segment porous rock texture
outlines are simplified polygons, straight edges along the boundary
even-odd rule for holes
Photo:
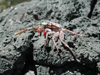
[[[0,13],[0,74],[3,75],[54,75],[83,75],[81,74],[88,75],[99,75],[100,73],[100,25],[99,16],[100,10],[99,12],[100,1],[98,0],[97,1],[97,3],[94,3],[95,0],[45,0],[33,0],[29,2],[25,2],[15,6],[11,7]],[[64,33],[64,41],[69,45],[72,50],[76,55],[77,61],[74,60],[73,57],[69,51],[61,42],[58,37],[55,40],[59,49],[60,52],[58,53],[53,43],[51,34],[48,38],[48,42],[49,43],[45,44],[45,39],[43,36],[43,34],[39,35],[39,34],[33,31],[28,31],[19,35],[15,36],[14,33],[18,31],[21,28],[35,27],[36,25],[40,25],[43,21],[47,21],[45,20],[53,21],[58,23],[62,25],[62,28],[65,28],[75,32],[79,34],[90,35],[87,37],[73,35],[67,32]],[[94,8],[90,7],[94,5],[95,6]],[[92,12],[90,11],[93,10]]]

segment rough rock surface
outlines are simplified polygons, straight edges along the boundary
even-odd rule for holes
[[[42,0],[33,0],[30,2],[22,3],[16,6],[6,9],[4,12],[0,13],[0,74],[5,75],[32,75],[30,74],[37,75],[83,75],[81,74],[88,75],[99,75],[100,73],[100,25],[99,16],[100,11],[99,9],[100,1],[98,0],[97,1],[97,3],[93,3],[96,0],[52,0],[48,1]],[[49,35],[49,41],[45,47],[45,40],[43,36],[33,32],[34,31],[28,31],[19,35],[15,37],[14,33],[18,31],[19,28],[23,28],[34,27],[37,25],[42,24],[40,23],[46,20],[55,21],[60,24],[61,24],[63,28],[66,28],[80,34],[87,34],[90,36],[86,37],[82,37],[70,34],[71,33],[65,32],[64,35],[64,40],[70,47],[77,56],[78,63],[73,58],[73,57],[66,47],[61,43],[61,41],[56,38],[56,42],[59,48],[60,52],[59,54],[58,54],[56,49],[53,44],[51,35],[50,37]],[[93,4],[94,4],[94,6],[92,14],[90,14]],[[89,15],[90,16],[92,17],[90,19]]]

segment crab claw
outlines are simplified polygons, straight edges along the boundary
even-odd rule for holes
[[[46,35],[47,31],[43,31],[45,32],[43,34],[44,38],[46,38]]]
[[[37,31],[40,35],[40,29],[37,29]]]
[[[46,38],[46,34],[49,32],[51,32],[51,29],[47,29],[49,28],[45,29],[43,34],[44,38]]]

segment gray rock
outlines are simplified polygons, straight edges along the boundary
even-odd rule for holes
[[[99,9],[99,4],[100,2],[98,1],[92,15],[92,17],[90,20],[87,16],[90,11],[90,4],[92,0],[51,0],[47,2],[48,1],[40,0],[31,0],[33,1],[23,3],[7,9],[1,13],[0,14],[0,74],[7,75],[18,75],[31,74],[30,70],[36,74],[39,75],[83,75],[81,74],[88,75],[96,75],[100,73],[99,67],[100,57],[100,30]],[[45,40],[43,36],[33,32],[34,31],[28,31],[19,35],[15,38],[14,33],[16,32],[21,28],[35,27],[37,25],[41,24],[41,22],[46,20],[55,21],[62,25],[63,28],[66,28],[80,34],[87,34],[90,36],[88,37],[80,37],[75,35],[71,35],[70,33],[65,32],[64,40],[70,47],[77,56],[78,61],[80,62],[76,62],[73,58],[73,57],[66,47],[64,47],[62,43],[56,38],[56,41],[60,51],[59,55],[52,41],[51,36],[49,37],[49,41],[47,45],[45,47]]]

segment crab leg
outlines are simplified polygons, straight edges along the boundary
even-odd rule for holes
[[[52,29],[47,29],[49,28],[45,29],[43,36],[44,36],[45,40],[45,46],[47,44],[48,36],[53,33],[51,30]]]
[[[64,37],[64,35],[62,31],[59,33],[59,38],[62,43],[67,47],[75,60],[76,60],[76,56],[73,52],[71,48],[63,41]]]
[[[64,29],[61,31],[66,32],[71,32],[69,33],[74,34],[78,36],[87,36],[89,35],[84,35],[78,34],[74,32],[67,29]]]
[[[54,33],[55,32],[47,32],[46,35],[45,41],[45,45],[46,45],[48,41],[46,40],[48,40],[48,36]]]
[[[33,30],[32,26],[31,28],[28,28],[24,29],[26,28],[22,28],[18,29],[21,31],[15,33],[15,36],[19,34],[23,34],[21,33],[31,30]]]
[[[54,35],[52,37],[53,42],[56,48],[58,53],[59,53],[59,49],[57,45],[56,44],[55,40],[54,40],[58,35],[59,37],[59,32],[58,32],[54,33]]]

